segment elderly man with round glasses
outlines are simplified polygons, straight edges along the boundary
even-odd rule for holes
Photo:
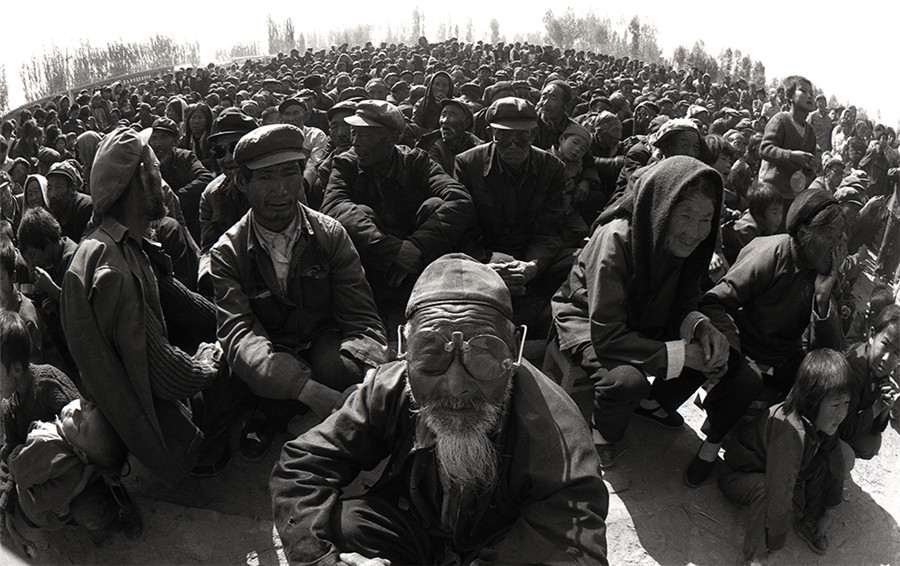
[[[407,324],[402,328],[401,359],[372,370],[358,391],[326,421],[286,445],[271,479],[275,523],[290,562],[325,564],[460,564],[483,563],[527,564],[564,562],[606,564],[605,520],[609,496],[601,478],[598,458],[583,419],[565,392],[521,356],[525,332],[514,327],[509,289],[493,269],[460,253],[440,257],[423,271],[412,291],[406,310]],[[361,497],[341,497],[362,470],[371,470],[383,460],[388,459],[378,482]]]

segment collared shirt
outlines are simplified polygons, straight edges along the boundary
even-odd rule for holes
[[[288,273],[290,268],[293,248],[301,235],[300,227],[302,222],[304,232],[313,233],[302,211],[298,204],[297,214],[287,227],[278,232],[270,231],[259,224],[251,212],[251,225],[258,240],[271,259],[277,280],[282,291],[286,293]]]

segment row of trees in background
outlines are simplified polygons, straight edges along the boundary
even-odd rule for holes
[[[649,63],[663,63],[662,51],[658,44],[656,27],[652,24],[640,21],[639,17],[635,16],[626,24],[624,20],[614,25],[608,16],[600,17],[589,11],[585,16],[577,16],[570,7],[561,15],[554,14],[549,8],[542,19],[546,30],[545,39],[551,44],[559,48],[592,51],[616,56],[642,60]]]
[[[754,61],[748,54],[742,54],[739,49],[726,48],[716,57],[707,52],[703,40],[697,40],[689,51],[684,45],[680,45],[673,51],[672,63],[676,68],[689,70],[696,67],[704,73],[708,73],[714,82],[722,80],[726,75],[735,80],[741,78],[760,87],[766,87],[766,72],[764,64],[760,61]]]
[[[607,16],[598,16],[592,12],[579,16],[570,8],[558,15],[549,8],[543,16],[544,31],[515,35],[510,41],[526,41],[533,44],[550,44],[560,48],[590,51],[662,64],[671,64],[680,69],[699,68],[717,82],[729,76],[733,79],[742,78],[759,86],[766,86],[766,70],[764,64],[737,49],[726,48],[717,56],[710,55],[702,41],[698,41],[689,49],[682,44],[674,50],[671,60],[664,59],[657,38],[656,26],[635,16],[629,21],[614,22]],[[74,49],[65,50],[53,45],[21,67],[19,73],[26,99],[33,100],[114,77],[161,67],[188,64],[201,65],[199,43],[181,42],[167,36],[157,35],[146,41],[128,42],[118,41],[96,48],[87,39]],[[216,51],[216,59],[222,61],[244,57],[261,56],[266,48],[269,54],[287,53],[294,49],[304,52],[308,47],[319,49],[341,44],[362,45],[368,42],[378,42],[416,44],[426,33],[426,14],[417,6],[407,20],[379,25],[368,23],[339,29],[298,31],[290,18],[280,22],[267,15],[267,43],[264,48],[259,41],[250,40]],[[453,37],[469,42],[483,40],[494,44],[507,41],[496,18],[491,19],[485,28],[478,30],[470,17],[462,25],[446,16],[437,22],[435,41],[441,42]],[[9,97],[5,66],[0,65],[0,113],[8,108]]]
[[[158,34],[145,41],[126,42],[118,41],[96,48],[87,39],[74,49],[63,49],[53,44],[39,56],[35,56],[21,67],[20,75],[26,100],[34,100],[72,88],[73,90],[105,79],[162,67],[184,64],[197,65],[201,64],[199,42],[180,42],[170,37]]]

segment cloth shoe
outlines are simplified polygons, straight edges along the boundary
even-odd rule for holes
[[[262,460],[266,454],[274,439],[275,433],[274,428],[269,420],[263,413],[256,412],[248,421],[241,430],[239,444],[239,449],[243,457],[250,462],[258,462]]]
[[[604,444],[594,444],[599,456],[601,469],[610,469],[621,454],[616,451],[615,443],[608,443]]]
[[[662,410],[667,413],[664,418],[655,413],[660,409],[646,409],[640,406],[634,409],[634,414],[651,420],[664,428],[676,430],[682,428],[684,424],[684,419],[678,412],[670,413],[664,409]]]
[[[708,478],[713,468],[715,461],[708,462],[699,458],[699,456],[695,456],[685,471],[684,482],[688,487],[695,488],[703,484]]]
[[[794,524],[794,529],[796,533],[807,545],[812,551],[820,555],[824,555],[828,547],[828,540],[826,535],[817,528],[815,524],[804,519]]]
[[[214,462],[210,464],[201,464],[194,467],[189,473],[190,477],[203,478],[208,478],[220,476],[226,467],[230,463],[232,456],[232,449],[226,445],[223,449],[219,458]]]

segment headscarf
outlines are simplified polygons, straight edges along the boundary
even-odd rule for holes
[[[701,277],[707,273],[710,260],[716,244],[723,197],[723,180],[716,171],[695,158],[686,156],[672,156],[649,168],[638,180],[633,191],[627,192],[598,218],[601,225],[618,218],[627,218],[631,226],[631,243],[632,279],[629,284],[628,303],[633,320],[646,321],[668,313],[645,312],[645,307],[655,295],[658,283],[663,279],[657,271],[660,266],[672,264],[666,245],[666,238],[672,213],[685,187],[700,178],[706,178],[715,188],[716,200],[713,204],[714,212],[709,234],[681,264],[677,289],[674,304],[686,304],[698,294]]]
[[[30,174],[26,179],[23,186],[24,190],[23,202],[25,203],[25,208],[31,208],[35,206],[39,206],[49,210],[48,204],[49,200],[47,196],[47,191],[48,183],[45,176],[38,174]],[[28,205],[28,184],[33,180],[39,184],[42,201],[36,205]]]

